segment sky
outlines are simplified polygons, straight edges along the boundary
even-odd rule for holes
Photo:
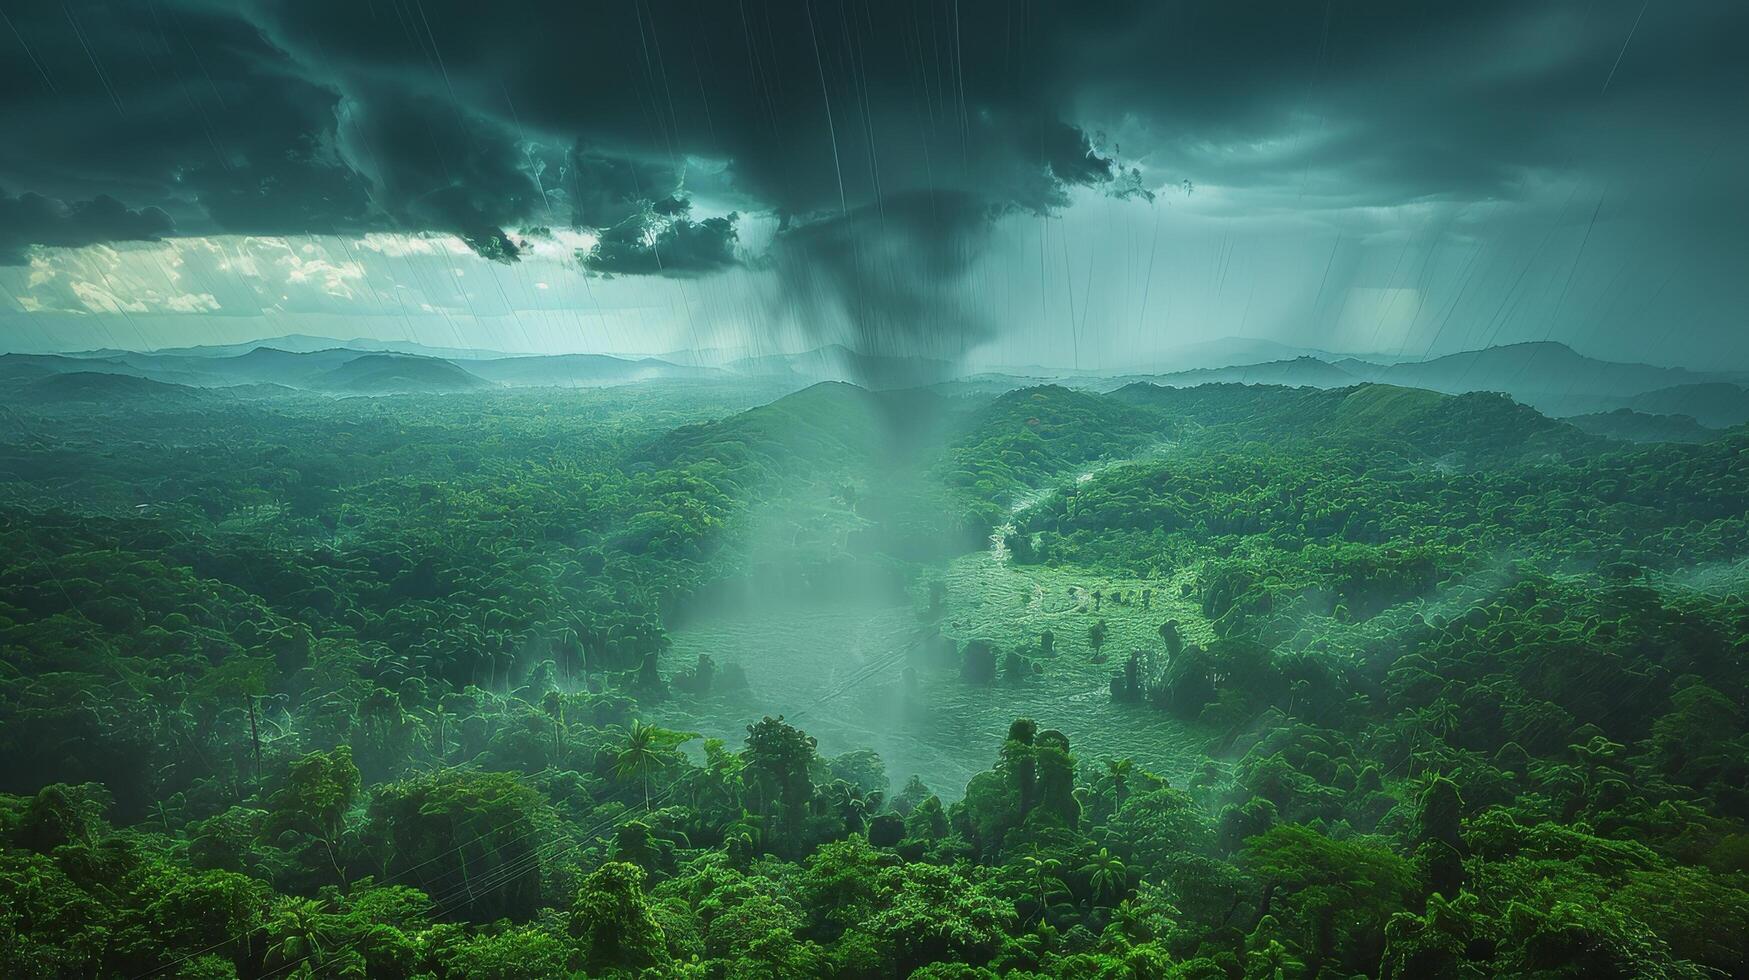
[[[1556,339],[1594,356],[1699,367],[1749,367],[1749,7],[1738,0],[1023,2],[1019,0],[717,0],[487,4],[420,0],[0,0],[0,133],[0,246],[0,350],[153,349],[301,334],[533,352],[795,351],[826,343],[989,365],[1170,369],[1175,348],[1233,335],[1338,352],[1417,358],[1501,343]]]

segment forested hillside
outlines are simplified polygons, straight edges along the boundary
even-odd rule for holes
[[[18,381],[0,408],[0,936],[0,976],[59,976],[1311,978],[1749,976],[1749,431],[1634,443],[1592,435],[1505,398],[1369,384],[1329,390],[1229,384],[1092,393],[1047,385],[987,396],[820,385],[780,398],[746,385],[676,382],[607,390],[493,389],[444,373],[455,393],[336,399],[281,390],[196,390],[123,375],[66,373]],[[403,364],[349,358],[346,387],[396,388]]]

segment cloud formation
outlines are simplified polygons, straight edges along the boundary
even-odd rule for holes
[[[598,239],[579,264],[601,275],[697,277],[751,262],[768,264],[810,289],[844,288],[826,303],[861,333],[899,322],[955,320],[941,282],[892,278],[900,263],[954,277],[957,256],[1005,216],[1057,213],[1082,190],[1145,201],[1165,187],[1209,187],[1235,214],[1341,212],[1426,205],[1541,205],[1556,177],[1612,187],[1681,169],[1683,177],[1614,205],[1698,234],[1723,247],[1749,208],[1730,163],[1744,161],[1749,7],[1724,0],[1674,0],[1645,11],[1632,0],[1420,4],[1114,0],[1045,2],[897,0],[480,4],[455,0],[358,4],[353,0],[72,0],[8,10],[14,29],[0,38],[0,128],[33,137],[0,145],[0,261],[21,262],[30,246],[215,234],[276,235],[453,234],[488,260],[516,262],[542,229],[569,229]],[[768,254],[744,232],[752,214],[783,225]],[[953,202],[926,220],[919,202]],[[1727,166],[1687,167],[1711,153]]]
[[[28,259],[29,246],[36,245],[71,247],[114,241],[155,241],[171,233],[173,226],[169,215],[155,207],[131,209],[109,195],[100,195],[90,200],[67,203],[30,192],[13,197],[0,188],[0,265],[23,265]]]

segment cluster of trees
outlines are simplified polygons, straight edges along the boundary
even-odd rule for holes
[[[1532,456],[1467,468],[1435,466],[1392,447],[1331,437],[1233,445],[1250,427],[1205,428],[1165,459],[1112,467],[1087,480],[1064,485],[1018,518],[1008,549],[1016,562],[1077,564],[1133,576],[1165,576],[1181,568],[1197,567],[1203,613],[1224,636],[1258,632],[1273,640],[1292,633],[1307,614],[1352,621],[1434,593],[1441,583],[1498,569],[1508,557],[1552,571],[1620,580],[1748,555],[1749,434],[1728,434],[1705,444],[1637,447],[1566,458]]]
[[[1228,781],[1215,764],[1182,788],[1121,758],[1081,763],[1065,734],[1016,719],[993,761],[950,806],[913,779],[896,794],[871,752],[823,758],[807,734],[775,717],[750,726],[740,751],[707,741],[699,763],[677,750],[690,737],[640,724],[606,733],[586,768],[513,772],[473,766],[433,770],[367,787],[346,746],[276,765],[261,793],[215,814],[112,826],[102,786],[51,784],[30,797],[0,796],[0,969],[11,975],[348,976],[520,977],[669,975],[739,977],[1063,976],[1176,978],[1493,975],[1706,977],[1749,969],[1749,844],[1741,821],[1676,792],[1655,801],[1618,778],[1635,762],[1598,740],[1579,763],[1541,762],[1517,750],[1495,783],[1429,749],[1411,774],[1384,770],[1346,733],[1289,719],[1256,739]],[[1682,768],[1717,755],[1682,743],[1721,709],[1697,692],[1656,723],[1649,765]]]
[[[0,643],[8,652],[0,683],[0,747],[18,762],[0,771],[0,789],[29,792],[49,782],[104,783],[122,820],[144,819],[184,805],[238,802],[285,753],[349,744],[368,779],[388,778],[415,764],[446,766],[494,756],[536,770],[557,760],[546,697],[563,692],[570,721],[625,719],[632,701],[670,692],[656,659],[668,649],[664,612],[729,562],[724,529],[751,502],[712,482],[703,465],[634,468],[620,464],[672,424],[675,406],[655,412],[641,398],[580,395],[572,405],[533,393],[511,402],[489,395],[436,406],[427,399],[280,399],[209,414],[151,406],[22,413],[0,489]],[[698,698],[747,687],[734,664],[699,663],[672,688]]]

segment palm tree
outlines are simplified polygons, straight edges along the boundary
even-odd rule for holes
[[[277,905],[267,925],[269,944],[267,962],[286,965],[299,964],[295,976],[315,976],[313,960],[320,960],[327,946],[329,927],[320,902],[307,898],[287,897]]]
[[[1109,903],[1122,898],[1128,889],[1128,871],[1121,858],[1110,853],[1108,849],[1103,847],[1081,869],[1081,874],[1087,875],[1093,899],[1097,902],[1103,899]]]
[[[1043,858],[1030,855],[1022,857],[1021,862],[1027,876],[1037,892],[1038,913],[1041,917],[1053,898],[1067,896],[1067,890],[1061,879],[1062,862],[1053,858]]]
[[[1122,807],[1127,796],[1128,784],[1127,778],[1134,765],[1133,759],[1127,758],[1107,760],[1106,765],[1112,778],[1114,794],[1114,812]]]
[[[615,775],[621,779],[642,778],[646,808],[649,800],[649,778],[652,770],[665,767],[668,761],[662,754],[658,737],[659,729],[634,719],[624,744],[617,754],[615,761]]]
[[[649,781],[652,771],[664,769],[672,762],[674,748],[697,735],[672,731],[634,720],[623,745],[615,759],[615,775],[622,779],[642,779],[646,810],[649,804]]]

